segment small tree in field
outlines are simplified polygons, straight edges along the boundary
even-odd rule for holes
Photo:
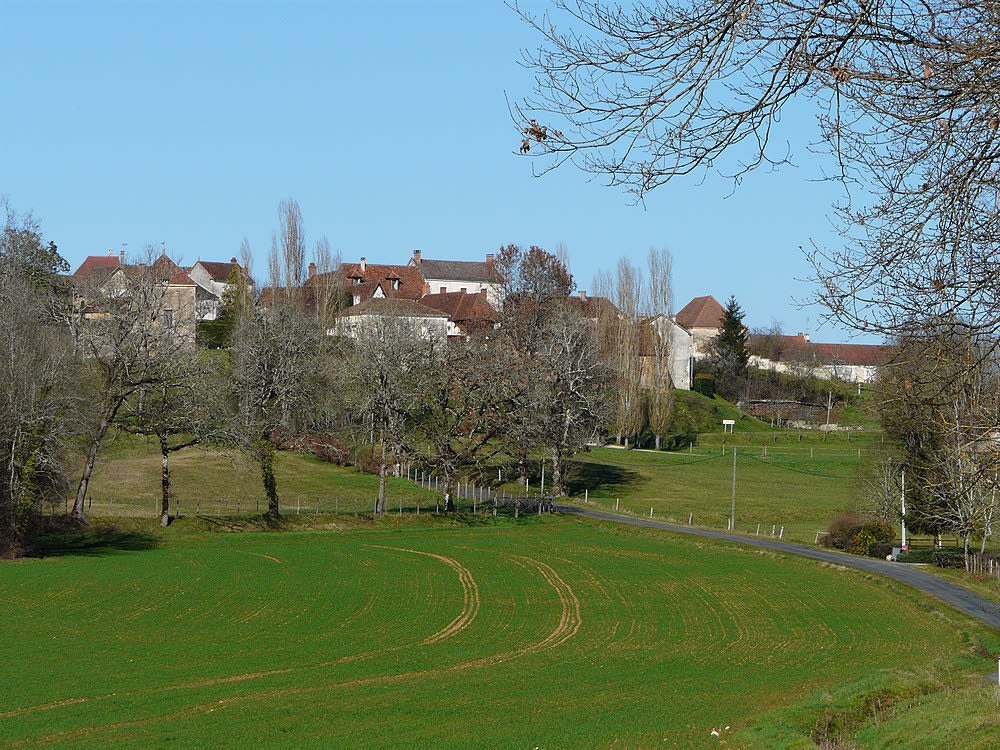
[[[94,415],[87,432],[88,447],[73,507],[73,514],[82,521],[85,516],[85,503],[91,478],[103,440],[124,405],[142,391],[162,383],[173,357],[193,346],[193,337],[182,327],[175,326],[167,313],[170,290],[164,283],[156,262],[150,262],[155,254],[155,248],[147,248],[147,260],[145,264],[120,267],[109,280],[91,279],[76,291],[91,311],[90,317],[82,324],[80,352],[85,361],[85,370],[92,376]]]
[[[348,407],[358,415],[357,423],[366,433],[370,430],[377,432],[379,444],[379,481],[374,512],[383,513],[386,507],[386,482],[388,466],[399,459],[407,449],[407,440],[422,409],[422,405],[432,373],[429,368],[434,364],[433,343],[421,338],[417,325],[402,318],[378,318],[360,330],[360,335],[351,344],[340,373],[343,392],[349,394]]]
[[[171,478],[169,461],[171,454],[210,439],[220,432],[223,419],[221,396],[224,390],[213,374],[212,363],[201,358],[195,352],[178,352],[169,362],[164,362],[159,382],[140,389],[136,397],[129,402],[123,422],[127,429],[154,437],[157,441],[161,456],[161,526],[167,526],[170,521]]]
[[[259,464],[270,517],[280,515],[279,498],[274,468],[275,455],[284,438],[306,429],[315,422],[323,399],[324,368],[320,355],[320,333],[314,319],[292,304],[281,302],[270,308],[256,308],[240,316],[232,349],[232,399],[235,409],[230,421],[229,437]]]

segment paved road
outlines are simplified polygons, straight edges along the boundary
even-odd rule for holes
[[[1000,605],[955,583],[909,565],[851,555],[831,550],[823,549],[766,538],[748,537],[724,532],[681,526],[634,517],[627,517],[579,507],[556,505],[555,510],[601,520],[735,542],[841,565],[891,577],[932,595],[961,611],[995,628],[1000,630]]]

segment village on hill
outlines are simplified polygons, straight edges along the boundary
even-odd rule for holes
[[[369,263],[364,256],[356,262],[342,262],[337,269],[319,271],[315,262],[309,262],[301,287],[305,306],[315,308],[322,289],[340,291],[336,323],[328,331],[357,337],[365,326],[382,319],[407,319],[423,336],[461,337],[496,326],[504,290],[493,266],[495,254],[487,253],[482,260],[445,260],[426,258],[416,249],[406,264]],[[787,335],[771,332],[751,332],[748,338],[751,365],[763,369],[859,383],[871,383],[890,348],[882,345],[812,342],[808,334]],[[168,323],[194,343],[198,325],[216,320],[227,289],[238,276],[254,287],[249,270],[234,257],[227,262],[199,260],[190,266],[178,266],[164,250],[150,265],[166,290]],[[670,373],[674,387],[691,390],[697,362],[711,355],[711,342],[717,335],[726,309],[713,295],[693,297],[673,315],[646,316],[646,325],[653,326],[670,341]],[[146,268],[142,263],[128,263],[125,253],[88,256],[71,275],[84,296],[87,288],[112,289],[120,275]],[[596,320],[602,315],[621,315],[612,300],[580,290],[571,297],[585,318]],[[273,290],[266,286],[260,289],[261,302],[267,304]],[[642,337],[644,357],[651,357],[650,336]]]

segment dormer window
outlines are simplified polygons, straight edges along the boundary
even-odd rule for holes
[[[391,280],[391,285],[393,290],[397,290],[399,289],[400,281],[398,278],[395,278]]]
[[[363,282],[361,277],[353,277],[352,276],[351,281],[353,285],[359,285]]]

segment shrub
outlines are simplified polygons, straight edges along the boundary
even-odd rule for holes
[[[692,390],[712,399],[715,393],[715,376],[709,373],[698,373],[694,378],[692,386]]]
[[[825,545],[839,549],[847,549],[851,542],[852,537],[861,529],[861,522],[856,513],[847,512],[835,515],[831,520],[828,526],[828,532],[825,538]]]
[[[946,568],[964,568],[965,564],[964,552],[962,550],[946,549],[933,550],[933,560],[935,565]]]
[[[873,534],[867,529],[863,528],[851,537],[849,544],[848,551],[856,555],[871,557],[876,548],[879,543]]]
[[[896,538],[895,527],[883,520],[877,519],[867,521],[861,526],[861,530],[867,531],[875,538],[878,543],[886,543],[893,542]]]

